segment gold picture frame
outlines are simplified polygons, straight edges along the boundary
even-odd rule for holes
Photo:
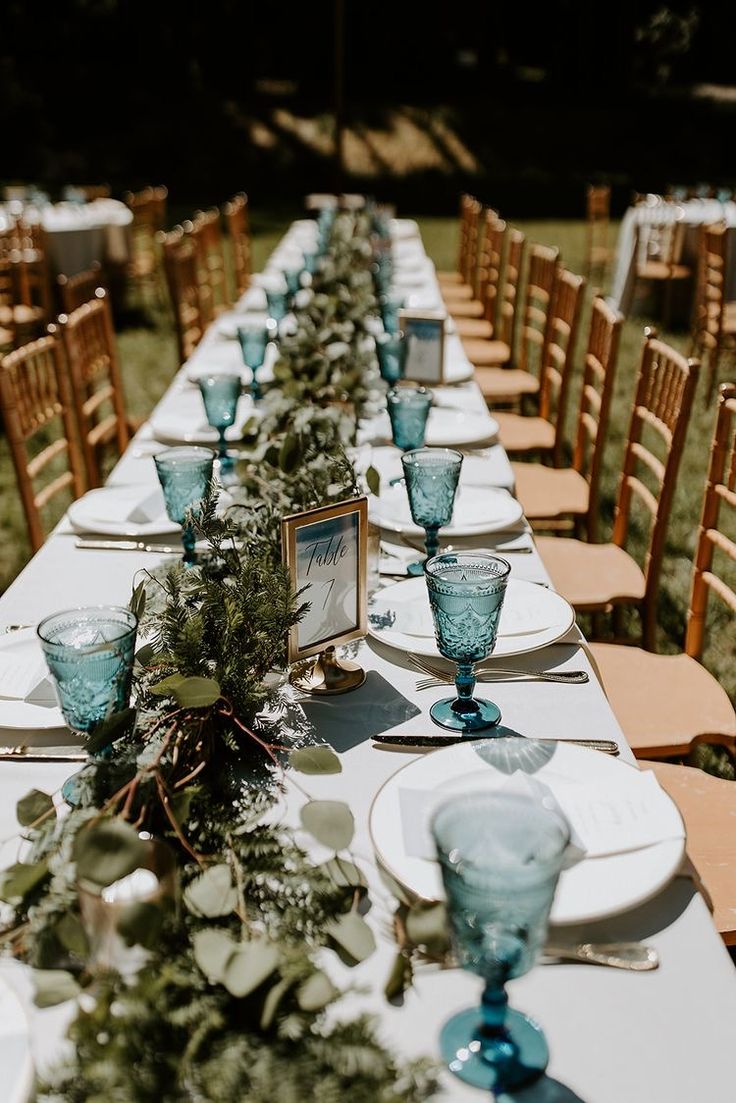
[[[431,385],[442,385],[445,381],[445,324],[447,316],[443,310],[418,310],[402,309],[399,313],[399,329],[403,332],[406,345],[404,369],[404,378],[409,381]],[[426,349],[421,356],[416,356],[419,346],[417,342],[435,347]]]
[[[304,591],[301,598],[311,603],[306,616],[290,630],[288,640],[288,662],[297,665],[291,680],[307,692],[336,693],[355,688],[365,680],[365,673],[356,664],[343,662],[335,658],[335,647],[365,636],[367,632],[367,535],[368,517],[367,498],[363,496],[285,517],[281,521],[282,556],[295,592]]]

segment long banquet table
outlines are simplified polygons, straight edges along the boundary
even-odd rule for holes
[[[540,965],[510,985],[510,1003],[540,1021],[550,1044],[551,1060],[547,1077],[506,1099],[544,1103],[552,1100],[589,1103],[727,1103],[735,1097],[731,1042],[736,1015],[736,973],[686,867],[670,885],[647,903],[624,914],[565,933],[586,941],[645,940],[658,950],[662,963],[658,971],[640,974],[581,964]],[[432,729],[427,710],[443,689],[416,692],[416,673],[403,655],[369,638],[357,646],[357,658],[369,673],[364,687],[350,695],[303,704],[317,738],[330,742],[342,758],[342,774],[309,778],[312,797],[347,800],[357,821],[352,855],[368,876],[372,906],[367,917],[378,942],[378,952],[350,971],[328,954],[324,963],[338,986],[351,991],[331,1009],[335,1017],[371,1011],[378,1018],[384,1039],[401,1055],[438,1057],[439,1028],[453,1011],[478,1003],[481,981],[459,970],[419,969],[402,1005],[388,1003],[382,993],[396,950],[389,933],[394,903],[375,870],[368,828],[369,808],[380,786],[413,755],[376,748],[370,737],[377,731],[425,735]],[[80,550],[65,519],[0,600],[0,625],[34,622],[56,609],[77,604],[126,603],[137,571],[155,566],[163,557],[145,552]],[[492,687],[505,724],[525,734],[561,738],[594,736],[618,741],[624,760],[634,761],[593,672],[580,631],[574,627],[561,643],[515,662],[587,669],[592,677],[587,685],[497,683]],[[16,832],[15,802],[32,787],[54,792],[70,772],[69,766],[0,762],[0,839],[9,840]],[[0,975],[20,994],[29,1015],[33,1051],[41,1067],[57,1051],[70,1008],[39,1010],[32,1006],[26,968],[7,960],[0,965]],[[110,477],[111,484],[155,485],[152,453],[156,446],[149,426],[143,427]],[[513,577],[546,584],[549,580],[537,553],[510,555]],[[499,445],[491,442],[480,453],[488,463],[489,481],[508,486],[509,464]],[[483,1095],[445,1072],[439,1100],[471,1103]],[[191,388],[184,366],[156,411],[177,411]],[[457,386],[457,399],[480,414],[486,408],[473,382]],[[230,348],[219,329],[210,333],[195,360]],[[303,795],[290,785],[283,815],[296,826]],[[15,847],[6,843],[0,852],[4,865],[15,859]],[[58,732],[35,739],[36,743],[59,742]],[[0,732],[3,743],[16,742],[18,733]],[[313,846],[316,858],[328,857]]]

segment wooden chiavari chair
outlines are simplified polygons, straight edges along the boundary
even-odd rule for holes
[[[608,241],[610,213],[610,200],[611,190],[609,186],[600,186],[588,185],[586,192],[586,258],[584,271],[586,279],[589,283],[594,277],[602,284],[604,280],[610,256]]]
[[[489,209],[485,212],[478,258],[477,277],[477,298],[469,298],[459,302],[450,302],[450,309],[454,320],[458,323],[468,320],[482,320],[495,321],[499,283],[500,282],[506,224],[500,220],[496,211]]]
[[[10,230],[5,246],[0,246],[4,251],[9,247],[8,261],[12,290],[12,304],[4,309],[0,324],[9,325],[14,331],[16,344],[23,343],[41,334],[51,315],[51,296],[45,232],[41,224],[19,221]]]
[[[553,287],[547,327],[547,335],[542,354],[538,416],[529,416],[508,412],[496,412],[495,416],[499,426],[499,438],[507,452],[513,454],[532,451],[539,452],[551,458],[555,468],[561,465],[564,439],[564,427],[570,383],[573,369],[578,327],[585,291],[585,280],[562,268],[557,271]]]
[[[250,285],[252,269],[252,246],[249,221],[248,198],[245,193],[239,193],[224,205],[223,211],[230,240],[234,279],[235,300],[243,295]]]
[[[94,298],[67,315],[60,315],[58,325],[66,354],[72,386],[72,395],[90,487],[100,486],[104,480],[103,452],[114,444],[118,455],[122,454],[130,439],[111,312],[107,292],[98,288]]]
[[[509,361],[499,358],[499,350],[493,347],[493,342],[465,341],[464,346],[469,359],[476,369],[475,377],[486,401],[490,403],[518,403],[526,395],[537,395],[540,388],[542,358],[547,332],[547,321],[550,301],[560,255],[556,249],[532,243],[529,249],[529,263],[525,299],[519,338],[518,363],[512,370],[498,366]]]
[[[181,363],[189,359],[202,337],[205,329],[197,270],[197,257],[195,244],[191,236],[185,236],[182,227],[176,227],[170,234],[161,234],[165,270],[174,316],[179,358]]]
[[[93,262],[92,267],[73,276],[59,275],[56,280],[63,312],[69,314],[85,303],[93,299],[98,288],[106,289],[101,266],[99,262]]]
[[[660,284],[663,289],[662,320],[665,327],[670,327],[673,285],[689,278],[693,275],[691,267],[681,263],[685,231],[685,224],[680,217],[668,221],[641,223],[637,225],[634,248],[635,277],[630,296],[635,297],[638,283]]]
[[[163,303],[165,299],[162,279],[157,237],[165,225],[168,190],[163,186],[148,186],[137,193],[125,193],[124,200],[134,215],[131,229],[131,255],[126,271],[127,279],[138,288],[143,298],[149,295],[156,302]]]
[[[85,492],[84,466],[77,442],[69,383],[61,343],[53,336],[46,336],[10,352],[0,363],[0,406],[28,530],[31,547],[35,553],[45,540],[42,512],[59,493],[69,490],[75,499]],[[34,484],[42,477],[48,481],[37,491]],[[49,442],[49,435],[62,432]]]
[[[504,347],[498,349],[498,363],[504,363],[511,359],[515,336],[515,322],[517,315],[518,288],[522,264],[525,239],[522,233],[499,219],[494,222],[494,233],[496,240],[491,243],[490,263],[500,271],[495,278],[495,303],[489,306],[487,301],[483,318],[467,318],[455,317],[455,329],[463,342],[474,340],[491,341],[503,341]],[[505,263],[501,277],[503,243],[502,238],[507,241]]]
[[[111,197],[111,189],[109,184],[100,184],[96,185],[79,185],[77,190],[83,193],[86,202],[93,202],[99,199],[106,199]]]
[[[197,212],[193,220],[183,223],[184,232],[192,236],[196,247],[198,277],[200,284],[200,297],[203,319],[206,325],[231,305],[229,298],[219,210],[215,208],[204,212]]]
[[[599,296],[592,305],[588,342],[586,350],[572,467],[568,468],[554,468],[538,463],[512,463],[516,495],[522,505],[526,518],[537,528],[575,527],[583,530],[588,541],[596,542],[598,533],[600,481],[603,450],[609,419],[623,316],[609,307]]]
[[[578,612],[595,613],[614,611],[623,606],[636,608],[641,616],[643,646],[652,651],[655,643],[656,608],[666,531],[699,369],[698,361],[688,360],[647,330],[644,343],[616,507],[611,543],[594,544],[563,537],[538,537],[537,546],[557,590],[565,596]],[[643,569],[625,549],[629,532],[632,509],[635,503],[649,516],[649,534]],[[657,443],[662,459],[645,440],[650,438]],[[641,478],[654,485],[654,492]]]
[[[691,354],[702,359],[707,368],[706,401],[711,401],[717,383],[722,352],[732,352],[736,346],[736,304],[725,302],[725,284],[727,257],[727,229],[724,224],[701,227],[699,242],[699,257],[694,305]]]
[[[720,389],[717,417],[705,487],[697,547],[695,555],[683,653],[672,655],[659,655],[636,648],[612,644],[591,644],[609,700],[633,749],[639,757],[665,757],[685,753],[699,741],[717,742],[733,747],[736,736],[736,714],[727,693],[701,664],[706,634],[706,618],[711,594],[720,599],[732,617],[736,610],[736,594],[724,575],[723,564],[736,565],[736,544],[727,534],[736,519],[736,384],[723,384]]]
[[[470,239],[470,224],[475,214],[477,200],[471,195],[464,193],[460,199],[458,252],[457,268],[452,271],[437,271],[437,278],[443,292],[448,286],[466,284],[468,268],[467,257]]]
[[[466,300],[477,299],[478,262],[480,225],[483,208],[481,203],[472,197],[466,197],[464,225],[465,229],[464,236],[461,242],[462,254],[460,271],[462,276],[462,281],[447,284],[440,281],[440,291],[450,311],[459,303]]]

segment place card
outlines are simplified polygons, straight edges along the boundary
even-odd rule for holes
[[[294,663],[330,650],[331,662],[334,667],[334,647],[365,636],[367,629],[367,497],[363,497],[289,516],[281,520],[282,552],[294,589],[309,606],[305,616],[290,631],[288,643],[288,662]],[[326,692],[312,687],[309,691]],[[361,670],[361,684],[365,677]],[[340,692],[336,687],[329,692]],[[347,663],[345,669],[355,666]]]
[[[442,384],[444,380],[445,359],[444,355],[445,343],[445,327],[446,315],[444,311],[418,311],[400,310],[399,315],[399,328],[404,334],[406,345],[404,376],[406,380],[427,384]]]

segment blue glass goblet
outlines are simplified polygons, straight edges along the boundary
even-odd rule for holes
[[[530,1018],[509,1008],[504,984],[530,970],[543,944],[550,910],[569,839],[569,826],[561,814],[545,806],[532,795],[482,791],[461,794],[442,804],[433,815],[432,828],[443,878],[454,947],[460,966],[483,977],[485,984],[480,1009],[468,1009],[453,1016],[441,1030],[440,1045],[443,1058],[454,1075],[475,1086],[498,1093],[511,1090],[538,1077],[548,1065],[549,1051],[542,1031]]]
[[[288,269],[284,271],[284,278],[286,282],[287,292],[292,300],[299,290],[301,285],[300,281],[301,277],[302,268],[298,268]]]
[[[492,702],[472,696],[476,682],[474,664],[488,657],[493,650],[511,565],[505,559],[486,553],[459,552],[439,555],[425,562],[425,575],[438,648],[441,654],[457,664],[456,683],[457,697],[444,699],[431,706],[430,717],[440,726],[466,735],[497,725],[501,717],[500,709]]]
[[[387,395],[387,404],[391,425],[393,443],[404,452],[423,447],[427,422],[433,399],[432,391],[424,387],[412,387],[404,386],[390,389]]]
[[[381,314],[384,327],[387,333],[394,335],[399,332],[399,312],[403,308],[404,302],[403,297],[389,293],[381,294],[380,304]]]
[[[112,714],[129,707],[134,651],[138,619],[128,608],[98,606],[71,609],[50,615],[40,622],[37,632],[49,670],[57,689],[61,710],[69,727],[75,731],[88,734],[98,724]]]
[[[277,326],[287,314],[287,300],[285,291],[271,288],[265,291],[266,296],[268,317]]]
[[[303,254],[304,260],[304,270],[311,275],[313,275],[316,269],[318,257],[318,252],[316,251],[308,251]]]
[[[397,383],[403,377],[406,357],[407,344],[403,333],[398,332],[394,334],[385,333],[376,339],[375,343],[381,377],[390,385]]]
[[[225,483],[232,475],[234,462],[227,449],[226,430],[235,423],[238,403],[242,389],[240,375],[232,373],[212,374],[198,380],[208,422],[219,433],[218,454],[221,482]]]
[[[196,538],[192,526],[186,522],[187,512],[203,498],[211,482],[215,453],[210,449],[199,447],[183,446],[164,450],[154,456],[157,472],[163,491],[168,516],[173,521],[182,525],[182,540],[184,549],[183,562],[187,568],[196,564],[195,546]]]
[[[257,378],[257,371],[264,363],[267,346],[271,335],[271,330],[268,325],[260,326],[238,327],[238,336],[244,363],[251,371],[251,396],[254,402],[260,401],[262,395],[261,386]]]
[[[415,524],[422,526],[425,530],[425,547],[428,559],[435,555],[438,549],[438,530],[448,524],[452,516],[456,491],[463,460],[462,454],[452,449],[436,448],[422,448],[406,452],[402,457],[402,465],[412,518]],[[424,573],[424,563],[409,563],[407,570],[410,575],[418,576]]]

